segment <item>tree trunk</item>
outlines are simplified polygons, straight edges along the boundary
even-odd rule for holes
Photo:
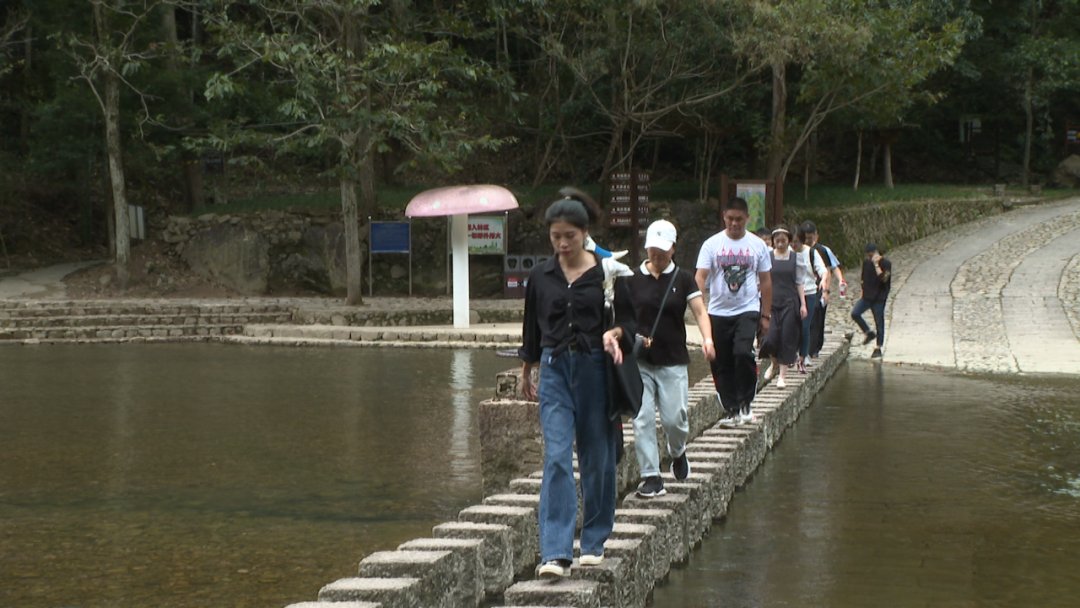
[[[373,169],[370,147],[370,134],[363,129],[359,132],[349,133],[340,138],[342,147],[340,159],[340,189],[345,245],[346,279],[346,305],[361,305],[362,262],[360,247],[357,193],[357,178],[363,182],[365,212],[371,214],[374,210]],[[352,18],[345,18],[342,23],[342,43],[345,51],[355,59],[363,55],[364,41]]]
[[[116,278],[121,289],[127,288],[130,276],[130,247],[128,209],[124,172],[123,168],[119,122],[119,77],[111,71],[105,74],[105,113],[106,143],[115,222],[115,248],[114,255]]]
[[[769,146],[766,170],[766,179],[777,180],[782,180],[784,176],[780,176],[785,155],[784,145],[786,121],[786,66],[782,63],[773,63],[772,68],[772,109]]]
[[[345,172],[345,176],[340,179],[340,184],[342,207],[342,217],[344,228],[346,267],[346,282],[347,292],[346,305],[357,305],[362,304],[361,286],[362,272],[361,267],[356,186],[355,180],[348,176],[350,172]]]
[[[891,142],[886,141],[883,145],[883,160],[884,184],[887,189],[893,189],[894,185],[891,162]]]
[[[863,170],[863,130],[859,129],[859,144],[855,146],[855,183],[851,190],[858,192],[859,190],[859,177]]]
[[[878,159],[881,147],[880,142],[875,142],[871,151],[871,158],[868,165],[870,174],[868,178],[876,180],[878,168]]]
[[[24,93],[33,90],[31,84],[33,80],[33,25],[28,22],[26,26],[26,37],[24,43],[24,58],[22,68]],[[31,133],[31,111],[32,105],[24,103],[19,111],[20,131],[19,149],[24,151],[29,149],[29,141]]]
[[[202,164],[193,152],[181,150],[179,161],[184,180],[184,189],[188,211],[198,211],[203,208],[202,169]],[[181,59],[175,6],[163,5],[161,15],[163,36],[167,44],[165,60],[166,68],[173,73],[179,73]],[[191,88],[184,86],[179,92],[183,99],[190,101],[193,97]],[[189,121],[185,116],[176,117],[185,127]]]
[[[1023,102],[1025,118],[1025,132],[1023,156],[1021,181],[1021,185],[1026,188],[1030,182],[1030,167],[1033,133],[1034,118],[1033,105],[1034,72],[1032,67],[1028,67],[1026,75]]]

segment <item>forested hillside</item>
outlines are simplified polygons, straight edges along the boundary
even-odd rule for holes
[[[728,0],[679,2],[606,0],[375,1],[371,0],[8,0],[0,18],[0,261],[70,257],[72,248],[117,258],[117,277],[123,284],[130,247],[125,226],[129,204],[142,206],[152,219],[168,213],[201,213],[218,202],[243,197],[337,191],[349,243],[357,242],[386,189],[484,181],[531,189],[547,184],[601,185],[610,173],[638,166],[653,172],[655,182],[691,183],[699,199],[716,196],[720,174],[782,181],[795,193],[812,183],[1046,183],[1056,164],[1080,147],[1066,145],[1066,128],[1080,124],[1080,4],[1074,0]]]

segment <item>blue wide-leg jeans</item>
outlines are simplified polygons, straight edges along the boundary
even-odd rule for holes
[[[539,388],[540,417],[544,443],[544,465],[539,510],[540,562],[573,558],[573,543],[577,514],[577,495],[573,473],[572,450],[576,442],[582,489],[583,523],[581,538],[581,554],[603,555],[603,547],[613,528],[616,497],[616,461],[614,424],[608,420],[606,409],[606,376],[602,349],[589,352],[566,351],[553,358],[550,348],[542,352]]]

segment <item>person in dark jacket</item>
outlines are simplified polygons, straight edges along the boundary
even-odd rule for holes
[[[876,244],[868,243],[865,248],[865,255],[862,267],[862,295],[851,311],[851,318],[858,324],[864,335],[864,345],[876,340],[876,346],[871,356],[873,358],[881,358],[883,353],[884,337],[884,310],[891,287],[891,262],[881,254]],[[871,330],[862,316],[868,309],[872,312],[876,330]]]
[[[522,361],[522,391],[527,399],[539,401],[544,448],[543,477],[538,515],[541,563],[536,572],[540,578],[569,577],[572,562],[577,506],[572,452],[576,443],[582,490],[583,520],[580,539],[581,565],[599,565],[603,558],[604,544],[613,529],[616,494],[616,433],[607,411],[606,351],[618,365],[623,361],[620,340],[634,336],[635,328],[630,295],[624,279],[615,280],[613,298],[605,297],[605,264],[619,263],[584,249],[589,227],[599,216],[599,210],[587,196],[572,190],[571,195],[550,205],[545,215],[554,256],[532,269],[526,289],[523,345],[518,353]],[[540,366],[539,387],[531,379],[535,367]],[[610,298],[614,310],[606,307]]]

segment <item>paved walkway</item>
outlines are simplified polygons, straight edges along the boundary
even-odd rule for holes
[[[51,298],[62,297],[65,293],[65,287],[62,279],[72,273],[84,268],[101,264],[101,261],[91,261],[62,264],[38,269],[11,276],[0,277],[0,299],[25,298]]]
[[[894,266],[894,286],[886,314],[885,362],[927,365],[975,372],[1080,373],[1080,198],[1060,202],[1019,208],[1005,214],[990,217],[909,244],[887,253]],[[844,310],[832,311],[833,323],[854,327]],[[853,347],[853,357],[867,356],[872,347]],[[858,269],[850,269],[848,279],[852,286],[858,282]],[[850,308],[851,299],[841,308]]]

